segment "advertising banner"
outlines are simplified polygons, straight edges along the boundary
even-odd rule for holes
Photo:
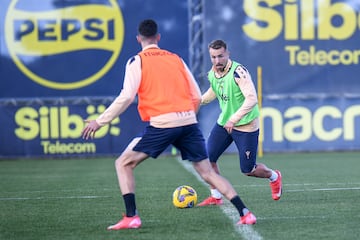
[[[135,103],[122,115],[100,131],[95,140],[86,142],[80,138],[85,118],[93,118],[102,112],[121,91],[126,61],[140,51],[141,47],[136,40],[138,22],[146,18],[153,18],[158,22],[161,35],[160,47],[170,50],[180,55],[187,63],[190,50],[189,39],[189,1],[137,0],[83,0],[79,1],[57,0],[2,0],[0,11],[0,102],[0,141],[0,158],[32,156],[55,157],[120,153],[128,143],[146,125],[139,120]],[[259,95],[262,99],[261,120],[264,151],[301,151],[360,150],[360,66],[360,2],[352,0],[301,0],[293,1],[271,0],[228,0],[224,1],[199,1],[203,6],[201,17],[204,25],[201,45],[206,49],[209,42],[215,39],[222,39],[227,42],[231,58],[244,65],[250,72],[256,87],[262,86]],[[199,121],[206,137],[216,120],[219,109],[219,105],[215,102],[200,108]],[[212,67],[208,56],[204,56],[205,62],[200,63],[208,70]],[[204,90],[208,87],[207,79],[197,79]],[[227,152],[237,151],[231,146]]]
[[[222,39],[227,42],[230,53],[230,58],[243,64],[250,72],[255,85],[261,82],[262,90],[259,94],[262,100],[263,106],[261,116],[264,121],[262,130],[263,138],[263,146],[265,151],[315,151],[338,150],[360,150],[360,68],[359,64],[360,60],[360,2],[351,0],[302,0],[294,1],[260,0],[230,0],[217,2],[205,1],[204,21],[205,29],[205,45],[215,39]],[[205,131],[211,128],[208,118],[203,119]],[[218,111],[218,106],[214,105],[213,109],[206,109],[207,113]],[[209,57],[205,69],[211,69],[211,62]],[[217,121],[215,116],[212,122]]]
[[[126,61],[141,50],[140,44],[136,40],[138,23],[146,18],[152,18],[159,22],[159,31],[162,36],[160,45],[165,48],[169,48],[187,60],[188,56],[188,30],[187,1],[169,1],[153,0],[149,1],[133,0],[83,0],[79,1],[57,0],[1,0],[0,17],[0,75],[0,98],[13,98],[91,96],[114,96],[118,94],[122,86]]]
[[[262,133],[264,137],[264,151],[270,152],[287,150],[294,151],[329,151],[356,150],[360,150],[360,105],[359,98],[348,98],[340,99],[336,97],[312,98],[303,99],[299,98],[292,99],[290,98],[281,98],[267,99],[266,104],[262,109],[261,113],[263,120]]]
[[[231,57],[249,68],[255,81],[257,77],[257,67],[261,66],[263,75],[263,95],[278,94],[287,94],[301,93],[305,95],[310,94],[319,94],[335,95],[340,97],[347,93],[359,94],[360,90],[359,77],[360,69],[359,65],[360,61],[360,25],[359,21],[360,11],[360,2],[351,0],[310,0],[288,1],[260,0],[246,0],[240,1],[231,0],[215,3],[205,2],[206,7],[205,14],[205,42],[208,43],[212,40],[218,38],[223,39],[228,43]],[[206,64],[209,70],[211,65],[210,59]],[[215,14],[220,17],[214,18]]]
[[[1,0],[0,17],[0,106],[0,157],[56,157],[86,155],[104,155],[120,153],[134,136],[140,132],[145,124],[140,121],[136,108],[136,102],[123,114],[108,126],[104,126],[97,134],[94,141],[81,140],[81,131],[84,126],[84,119],[94,118],[103,111],[120,92],[122,88],[126,61],[142,50],[136,39],[137,29],[139,22],[149,17],[158,21],[161,37],[160,46],[176,52],[187,61],[188,55],[188,16],[187,1],[139,0],[83,0],[79,1],[57,0]]]
[[[0,106],[0,110],[3,114],[0,126],[1,138],[1,142],[6,144],[1,144],[0,149],[1,155],[5,155],[9,157],[20,157],[24,156],[41,157],[60,157],[75,155],[109,155],[121,153],[132,139],[140,134],[145,126],[145,123],[141,122],[140,118],[137,113],[137,108],[136,104],[132,104],[121,116],[113,120],[110,124],[103,127],[97,132],[94,140],[85,140],[80,136],[85,123],[83,119],[95,119],[106,107],[110,101],[102,101],[102,103],[87,103],[86,101],[78,102],[68,102],[48,103],[45,101],[34,101],[27,104],[15,105],[8,104]]]

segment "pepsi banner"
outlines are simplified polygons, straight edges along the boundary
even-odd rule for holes
[[[128,59],[140,51],[142,47],[136,42],[137,27],[139,22],[145,18],[153,18],[159,22],[159,31],[162,35],[161,47],[168,48],[187,59],[188,53],[187,2],[153,0],[149,1],[133,0],[124,1],[116,0],[13,0],[2,0],[0,11],[0,69],[0,98],[64,97],[83,96],[116,96],[122,87],[125,65]]]
[[[2,54],[8,61],[2,66],[4,75],[10,70],[18,72],[15,76],[10,75],[6,80],[1,82],[2,97],[26,96],[27,97],[50,96],[57,92],[61,91],[61,95],[74,95],[74,90],[78,90],[76,96],[85,91],[78,91],[94,84],[111,71],[118,59],[124,40],[124,21],[122,13],[116,1],[98,1],[94,3],[83,1],[43,1],[39,0],[29,1],[9,1],[4,21],[5,30],[4,39],[6,44],[2,50]],[[7,87],[14,84],[18,87],[20,83],[24,88],[14,89]],[[118,76],[111,77],[118,80]]]
[[[84,119],[94,118],[102,112],[119,93],[122,87],[126,61],[140,51],[141,47],[136,38],[138,23],[146,18],[154,18],[159,24],[159,31],[162,35],[161,47],[168,48],[182,56],[186,62],[188,54],[188,15],[187,2],[155,0],[148,1],[136,0],[55,0],[1,0],[0,17],[0,106],[0,150],[0,157],[56,157],[86,155],[99,155],[120,154],[130,140],[141,132],[145,124],[139,120],[136,102],[123,114],[109,125],[101,128],[92,142],[81,139],[81,131],[84,126]]]

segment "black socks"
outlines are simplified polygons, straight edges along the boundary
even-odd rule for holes
[[[126,216],[128,217],[132,217],[136,215],[136,209],[135,198],[135,194],[133,193],[129,193],[124,195],[123,194],[124,203],[125,201],[126,212]]]
[[[247,214],[242,211],[245,209],[247,210],[246,207],[238,195],[236,196],[230,200],[232,204],[236,207],[240,215],[241,216],[245,216],[243,215]]]

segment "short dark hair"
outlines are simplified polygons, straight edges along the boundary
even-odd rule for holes
[[[138,33],[143,36],[147,37],[151,37],[156,35],[158,30],[158,28],[157,24],[154,20],[150,19],[146,19],[141,22],[138,27]]]
[[[215,49],[219,49],[223,47],[226,51],[227,47],[227,44],[222,40],[216,39],[218,40],[213,40],[213,41],[209,43],[208,48],[211,49],[209,48]]]

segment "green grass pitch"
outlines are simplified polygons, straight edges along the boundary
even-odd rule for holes
[[[360,152],[335,152],[333,153],[302,153],[268,154],[257,160],[271,167],[282,171],[284,188],[283,197],[278,201],[272,201],[268,180],[246,177],[240,173],[237,155],[224,155],[220,161],[221,172],[233,184],[245,203],[258,218],[257,225],[236,227],[234,217],[237,212],[226,212],[222,207],[212,207],[181,209],[173,207],[171,199],[173,192],[177,186],[185,184],[195,187],[200,201],[209,195],[208,187],[200,182],[197,177],[185,169],[174,156],[162,156],[157,159],[148,159],[135,170],[137,191],[136,196],[138,209],[143,222],[142,228],[137,230],[107,231],[105,227],[118,221],[124,211],[123,201],[118,186],[114,166],[114,158],[106,158],[42,160],[36,159],[0,160],[0,239],[8,240],[17,239],[62,239],[129,239],[144,240],[154,239],[175,240],[206,239],[210,240],[255,239],[273,240],[334,239],[357,239],[360,234]]]

